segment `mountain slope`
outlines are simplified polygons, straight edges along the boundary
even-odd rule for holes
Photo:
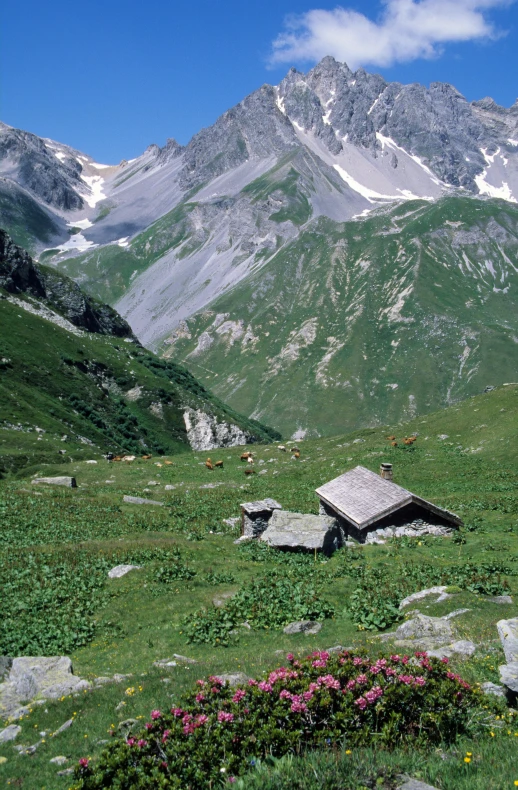
[[[273,424],[288,435],[308,436],[401,420],[445,406],[491,386],[507,382],[518,368],[518,209],[505,203],[453,197],[434,203],[416,201],[372,215],[369,219],[339,224],[321,217],[305,227],[298,238],[279,251],[267,264],[175,329],[162,346],[166,355],[183,362],[233,407]]]
[[[96,302],[66,277],[35,263],[0,230],[0,472],[44,459],[55,462],[59,459],[58,450],[75,453],[92,445],[104,450],[132,452],[173,453],[188,449],[269,440],[278,436],[258,423],[240,416],[217,399],[183,368],[174,363],[158,359],[139,344],[127,324],[111,307]]]

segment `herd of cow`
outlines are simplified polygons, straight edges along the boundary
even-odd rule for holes
[[[403,438],[403,444],[407,446],[411,446],[417,439],[416,435],[411,436]],[[392,435],[393,436],[387,436],[386,439],[391,442],[391,447],[397,447],[398,443],[396,440],[396,436]]]

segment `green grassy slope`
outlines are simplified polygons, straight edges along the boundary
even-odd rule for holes
[[[518,368],[517,280],[518,264],[518,209],[506,202],[453,197],[429,204],[423,201],[409,202],[363,220],[339,224],[320,217],[304,227],[298,239],[286,245],[263,266],[188,320],[186,330],[166,340],[161,350],[168,356],[182,362],[235,408],[273,424],[287,436],[300,429],[308,436],[334,433],[368,424],[375,425],[440,408],[490,386],[507,382]],[[214,341],[197,348],[202,332]]]
[[[78,460],[60,467],[37,466],[33,473],[60,472],[77,475],[78,490],[34,489],[27,479],[1,481],[0,576],[13,585],[2,600],[3,620],[18,606],[18,626],[1,633],[13,643],[48,644],[54,653],[67,652],[72,656],[76,673],[89,678],[121,672],[133,673],[126,681],[33,709],[20,723],[22,731],[16,743],[32,744],[41,731],[51,732],[71,717],[75,724],[56,738],[47,737],[32,757],[17,755],[11,744],[0,746],[0,781],[23,782],[24,790],[58,790],[70,787],[70,777],[58,777],[52,756],[66,755],[70,766],[81,756],[96,757],[123,719],[148,717],[151,709],[168,709],[182,691],[207,674],[237,670],[252,675],[285,661],[274,651],[304,653],[342,643],[375,654],[378,648],[373,635],[356,630],[348,603],[359,580],[347,570],[364,560],[367,567],[388,574],[390,585],[399,583],[406,569],[443,568],[465,564],[495,567],[494,578],[508,582],[515,604],[502,606],[465,589],[443,603],[421,602],[421,612],[438,616],[463,607],[471,611],[454,619],[459,638],[471,639],[479,646],[472,660],[451,665],[471,682],[498,681],[497,667],[503,659],[495,624],[500,618],[517,616],[518,501],[517,496],[518,384],[501,388],[424,417],[346,435],[303,442],[299,462],[269,446],[256,446],[256,476],[245,478],[238,448],[223,450],[224,470],[211,472],[204,467],[205,453],[185,453],[170,466],[155,467],[155,459],[127,466],[107,463],[90,447],[96,466]],[[315,487],[360,463],[376,471],[381,460],[394,463],[395,481],[418,494],[459,513],[464,520],[463,544],[440,538],[402,539],[383,546],[366,546],[352,556],[338,552],[330,561],[311,563],[312,582],[320,581],[322,599],[336,608],[335,618],[325,620],[318,636],[288,636],[276,629],[241,630],[229,647],[188,644],[184,616],[278,567],[290,581],[298,563],[272,551],[259,554],[232,543],[238,532],[222,520],[239,515],[239,502],[272,496],[289,509],[317,513]],[[515,729],[498,728],[494,737],[465,742],[441,753],[397,753],[386,759],[390,768],[415,772],[445,790],[465,788],[504,790],[514,782]],[[278,768],[278,779],[262,776],[263,786],[269,788],[299,787],[300,774],[310,767]],[[123,494],[147,495],[164,502],[167,507],[151,509],[122,504]],[[175,653],[196,659],[199,663],[160,671],[151,664]],[[175,550],[194,575],[164,582]],[[107,581],[106,569],[120,562],[133,562],[144,567],[118,580]],[[368,776],[360,771],[363,752],[358,754],[349,784],[320,786],[355,788]],[[390,447],[385,435],[405,436],[415,432],[419,440],[411,447]],[[324,757],[315,767],[322,778],[338,769]],[[475,755],[469,776],[461,758],[467,750]],[[379,751],[371,773],[382,776],[383,753]]]

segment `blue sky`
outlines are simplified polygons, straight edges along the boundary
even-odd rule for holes
[[[67,143],[108,164],[139,155],[152,141],[162,146],[168,136],[185,143],[202,127],[210,125],[220,114],[265,82],[278,83],[292,64],[305,72],[325,53],[402,82],[452,82],[470,101],[488,95],[508,107],[518,98],[518,0],[368,0],[337,3],[296,0],[224,0],[220,2],[173,0],[110,0],[75,3],[53,0],[9,1],[0,12],[0,119],[11,125]]]

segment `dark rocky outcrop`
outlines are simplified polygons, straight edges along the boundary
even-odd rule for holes
[[[127,322],[110,306],[98,302],[83,292],[77,284],[66,276],[48,268],[35,263],[27,252],[14,243],[7,233],[0,229],[0,287],[12,294],[26,294],[42,301],[48,307],[57,311],[77,327],[91,332],[135,339]]]

